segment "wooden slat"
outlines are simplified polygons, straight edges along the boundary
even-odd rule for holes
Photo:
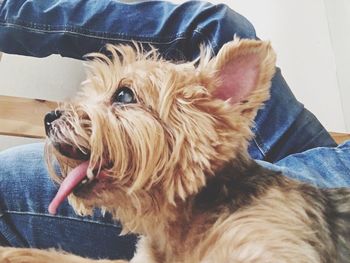
[[[7,135],[24,137],[37,138],[45,138],[44,124],[43,119],[45,114],[58,106],[56,102],[41,100],[15,97],[7,96],[0,96],[0,135]]]
[[[0,135],[6,135],[36,138],[44,138],[45,135],[43,119],[45,114],[57,107],[57,102],[43,100],[6,96],[0,96]],[[341,143],[346,140],[350,140],[350,134],[331,132],[331,134],[337,143]]]
[[[350,134],[344,133],[340,133],[332,132],[330,133],[334,140],[339,144],[340,144],[346,141],[346,140],[350,140]]]

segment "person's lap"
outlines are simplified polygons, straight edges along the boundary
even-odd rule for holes
[[[79,255],[88,256],[92,258],[131,258],[136,240],[136,236],[119,236],[121,228],[119,224],[113,221],[108,214],[103,216],[97,211],[93,216],[83,217],[77,216],[66,201],[60,208],[57,215],[53,216],[49,214],[47,209],[50,202],[57,190],[57,186],[50,180],[43,157],[43,143],[20,146],[0,152],[0,162],[1,166],[0,177],[0,231],[5,245],[20,247],[57,248],[72,252]],[[262,165],[268,168],[281,171],[286,175],[292,178],[322,187],[329,187],[350,186],[350,140],[337,148],[327,147],[314,148],[303,153],[291,155],[279,161],[276,165],[263,161],[257,161]]]
[[[57,215],[53,216],[48,213],[48,206],[58,188],[49,177],[43,155],[43,143],[20,146],[0,152],[0,162],[1,166],[0,175],[0,232],[3,237],[3,243],[15,247],[57,248],[93,258],[130,258],[133,254],[136,238],[132,236],[119,236],[121,229],[120,225],[112,220],[108,214],[103,216],[98,211],[91,217],[78,217],[66,201],[60,208]]]
[[[61,55],[81,59],[85,53],[95,51],[103,51],[103,46],[107,43],[117,44],[137,41],[145,45],[145,49],[149,43],[158,48],[163,57],[175,60],[193,60],[198,56],[200,44],[205,44],[212,48],[214,55],[227,42],[233,39],[235,35],[241,38],[257,38],[254,27],[247,19],[224,5],[214,5],[199,1],[187,1],[179,6],[169,2],[161,1],[140,2],[133,4],[127,4],[116,1],[104,0],[97,1],[61,0],[56,3],[35,1],[17,0],[3,1],[0,7],[0,49],[4,52],[41,57],[57,53]],[[299,152],[319,146],[332,146],[336,145],[329,135],[318,121],[294,96],[284,80],[280,70],[278,69],[272,82],[271,91],[271,98],[266,104],[265,108],[259,112],[255,120],[256,124],[254,130],[256,137],[248,150],[253,158],[275,162],[290,154]],[[127,19],[122,15],[117,14],[128,14]],[[91,6],[95,7],[92,12]]]

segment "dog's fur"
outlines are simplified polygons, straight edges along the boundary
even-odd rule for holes
[[[89,62],[90,72],[81,92],[72,102],[61,105],[62,116],[55,122],[47,144],[48,157],[54,156],[59,161],[63,177],[82,161],[67,157],[56,145],[74,145],[75,151],[86,152],[90,162],[87,175],[93,182],[68,197],[76,212],[83,215],[91,213],[95,206],[109,212],[122,223],[124,231],[140,234],[136,255],[131,261],[135,263],[227,263],[232,262],[257,263],[288,262],[311,263],[348,262],[350,238],[350,191],[345,189],[324,190],[291,180],[278,173],[263,168],[248,157],[247,147],[252,135],[250,128],[257,111],[269,97],[269,89],[275,68],[275,55],[268,42],[236,39],[224,45],[216,57],[211,58],[209,51],[203,49],[198,60],[185,63],[173,63],[162,60],[154,49],[146,52],[138,46],[108,46],[109,55],[92,54],[93,59]],[[82,263],[95,261],[57,252],[29,249],[1,248],[0,253],[1,262],[77,262]],[[128,104],[114,103],[116,91],[127,86],[136,93],[136,101]],[[59,182],[63,180],[60,175],[54,177]],[[97,170],[103,175],[96,178]],[[125,262],[105,260],[100,262]]]

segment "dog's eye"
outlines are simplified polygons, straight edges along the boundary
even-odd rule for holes
[[[133,92],[130,88],[126,87],[121,87],[123,88],[119,88],[113,96],[112,98],[112,102],[115,103],[125,104],[134,103],[136,102],[135,96]]]

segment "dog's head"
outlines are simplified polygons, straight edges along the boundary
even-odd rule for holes
[[[161,59],[155,49],[144,53],[139,46],[108,46],[109,55],[92,54],[92,60],[88,64],[89,70],[87,79],[83,84],[82,90],[72,102],[65,103],[54,112],[47,115],[45,121],[48,138],[47,143],[48,160],[55,156],[61,168],[61,175],[54,177],[59,183],[65,178],[59,193],[51,207],[53,213],[60,202],[71,192],[70,201],[78,212],[85,213],[95,207],[102,207],[117,214],[122,218],[123,208],[126,203],[136,211],[146,210],[144,202],[157,199],[164,203],[173,204],[194,194],[205,185],[207,178],[214,175],[225,163],[246,152],[248,141],[251,137],[250,127],[257,111],[269,97],[270,82],[274,73],[275,56],[268,42],[236,39],[224,45],[216,57],[211,57],[209,51],[203,49],[200,56],[196,61],[183,63],[174,63]]]

